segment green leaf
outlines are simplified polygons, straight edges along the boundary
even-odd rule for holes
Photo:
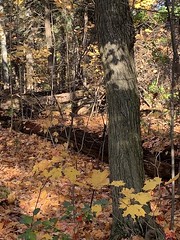
[[[28,215],[22,215],[20,222],[26,225],[26,226],[30,226],[31,225],[33,221],[33,217]]]
[[[36,235],[31,229],[27,229],[20,237],[20,239],[27,240],[36,240],[37,238],[36,239]]]
[[[51,227],[52,225],[52,223],[48,220],[44,221],[43,220],[42,225],[46,227]]]
[[[85,213],[85,217],[86,221],[90,222],[91,221],[92,221],[94,217],[93,213],[87,213],[89,212]]]
[[[104,206],[108,205],[108,200],[106,199],[101,199],[96,201],[95,200],[94,205],[100,205]]]
[[[52,240],[58,240],[59,238],[59,236],[54,236],[53,235]]]
[[[36,226],[42,224],[42,221],[40,220],[38,220],[34,222],[33,225],[34,226]]]
[[[65,215],[60,218],[62,220],[66,220],[70,218],[70,216],[69,215]]]
[[[69,214],[70,213],[74,210],[74,207],[71,203],[71,202],[66,201],[63,203],[64,208],[66,208],[66,212],[67,210]]]
[[[34,208],[33,215],[37,215],[40,211],[40,208],[36,208],[35,210]]]
[[[70,236],[66,234],[63,234],[62,236],[62,240],[71,240]]]
[[[64,200],[63,205],[66,209],[67,208],[72,205],[71,202],[65,201]]]
[[[50,218],[49,221],[53,224],[55,225],[57,223],[58,219],[56,218]]]

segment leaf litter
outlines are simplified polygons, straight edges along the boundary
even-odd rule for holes
[[[44,161],[47,165],[53,158],[55,163],[58,158],[65,164],[69,164],[69,168],[67,175],[70,172],[74,174],[72,180],[75,184],[76,176],[82,185],[76,185],[74,195],[76,210],[78,214],[77,219],[68,219],[58,221],[57,226],[62,232],[70,234],[73,239],[100,239],[104,240],[109,238],[112,219],[111,218],[111,209],[110,204],[102,210],[96,205],[93,207],[98,209],[98,213],[92,221],[85,221],[80,214],[85,204],[91,205],[92,193],[92,188],[84,187],[87,183],[84,177],[91,177],[97,169],[97,162],[91,158],[79,153],[71,152],[67,154],[64,146],[59,144],[52,146],[50,142],[35,135],[27,135],[7,129],[1,129],[0,136],[0,228],[0,239],[15,240],[26,228],[20,221],[22,214],[31,215],[36,207],[40,208],[40,212],[34,217],[45,220],[51,218],[61,218],[65,212],[63,205],[66,202],[72,202],[72,186],[65,176],[49,180],[45,183],[45,177],[40,174],[34,174],[33,170],[37,163]],[[152,193],[154,199],[151,203],[152,210],[157,220],[165,230],[167,238],[175,240],[180,238],[180,213],[178,209],[180,209],[179,201],[177,200],[175,215],[175,231],[170,231],[169,228],[171,209],[171,184],[156,190]],[[103,187],[100,191],[95,179],[93,185],[99,190],[95,191],[94,201],[105,199],[111,203],[110,195],[110,191],[108,187]],[[98,163],[100,169],[107,175],[108,166],[102,163]],[[44,238],[45,234],[41,228],[38,234],[38,239],[49,239]],[[154,135],[151,142],[146,139],[145,144],[153,144]],[[42,190],[37,204],[38,195],[44,183],[44,186]],[[70,167],[75,166],[80,175]],[[155,147],[161,140],[156,138]],[[175,197],[178,199],[179,195]],[[136,239],[142,239],[137,237]]]

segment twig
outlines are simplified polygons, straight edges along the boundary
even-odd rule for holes
[[[175,174],[175,166],[174,147],[174,91],[175,83],[178,77],[178,73],[176,72],[176,68],[179,63],[179,58],[178,54],[177,47],[175,32],[175,21],[174,23],[175,17],[174,11],[175,5],[175,0],[172,0],[171,5],[171,12],[170,9],[168,0],[166,0],[166,4],[169,20],[170,24],[171,38],[171,42],[173,53],[172,71],[171,82],[171,90],[170,109],[170,114],[171,118],[170,123],[170,130],[171,150],[171,154],[172,174],[172,178],[174,178]],[[174,228],[174,222],[175,202],[175,183],[173,180],[172,185],[172,201],[171,216],[170,229],[173,230]]]
[[[90,203],[90,210],[91,208],[93,203],[95,192],[94,188],[93,190]]]
[[[39,201],[42,191],[44,188],[46,184],[49,179],[49,176],[41,187],[39,191],[39,193],[35,204],[35,208],[33,209],[36,209],[39,202]],[[34,212],[32,218],[31,229],[32,229],[34,221],[34,217],[35,215]]]

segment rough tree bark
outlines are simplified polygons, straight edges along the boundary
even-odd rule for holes
[[[123,180],[128,188],[133,187],[137,192],[140,191],[143,185],[144,178],[144,174],[142,152],[140,137],[140,114],[139,107],[140,105],[137,87],[137,81],[134,63],[134,55],[133,51],[135,36],[128,0],[95,0],[96,23],[98,40],[104,68],[104,77],[106,86],[108,106],[109,124],[108,130],[109,138],[109,151],[110,173],[111,181],[116,180]],[[145,235],[146,230],[142,232],[142,228],[138,222],[134,223],[131,218],[125,218],[122,216],[122,212],[119,208],[119,199],[120,195],[118,189],[114,187],[112,188],[113,222],[110,239],[121,239],[129,237],[133,235]],[[146,239],[156,239],[155,232],[149,231],[146,235]],[[158,239],[164,239],[163,236],[158,236]]]

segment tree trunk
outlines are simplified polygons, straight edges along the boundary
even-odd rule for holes
[[[34,85],[35,83],[33,78],[34,76],[34,61],[32,53],[29,51],[28,53],[27,51],[26,58],[26,77],[25,92],[27,91],[31,91],[34,90]]]
[[[118,180],[123,180],[128,188],[134,188],[138,192],[142,189],[144,178],[144,174],[142,153],[140,133],[140,112],[139,108],[140,104],[137,86],[137,82],[134,61],[134,55],[133,51],[135,36],[129,5],[127,0],[96,0],[96,21],[98,40],[104,68],[108,107],[109,123],[109,128],[108,132],[109,136],[109,152],[110,174],[111,181]],[[119,208],[119,190],[115,187],[112,188],[113,210],[113,224],[110,239],[120,239],[129,237],[133,235],[142,234],[142,230],[138,224],[133,223],[132,219],[127,219],[122,216],[122,212]]]
[[[2,5],[0,5],[0,14],[1,12],[0,21],[0,30],[1,46],[1,51],[2,67],[2,78],[4,86],[2,87],[7,88],[9,87],[9,75],[8,62],[7,58],[8,59],[7,49],[6,42],[6,36],[4,28],[4,21],[3,14],[4,10]]]
[[[54,81],[54,63],[55,65],[54,52],[53,41],[51,27],[51,12],[50,5],[49,3],[45,1],[45,32],[47,45],[47,49],[48,49],[50,53],[48,57],[48,64],[49,72],[51,83],[51,89],[53,93],[56,83]]]
[[[61,55],[61,58],[59,68],[60,75],[59,90],[60,88],[63,92],[63,90],[66,89],[66,67],[67,69],[66,62],[66,56],[67,54],[66,41],[65,37],[66,35],[64,26],[65,24],[63,19],[61,25],[60,30],[60,47],[59,51]]]

